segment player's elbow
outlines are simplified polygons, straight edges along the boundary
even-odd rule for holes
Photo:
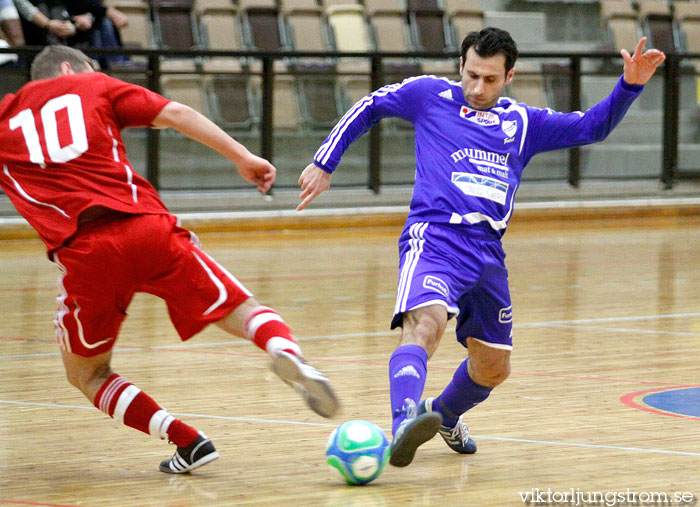
[[[188,123],[194,115],[198,114],[195,110],[188,106],[178,102],[172,101],[167,104],[154,119],[152,123],[153,127],[166,128],[177,128]]]

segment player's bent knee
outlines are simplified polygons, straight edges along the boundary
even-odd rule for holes
[[[494,387],[501,384],[509,377],[511,370],[509,361],[503,365],[499,368],[493,370],[491,380],[492,386]]]
[[[111,368],[109,364],[100,364],[96,365],[88,364],[82,364],[78,363],[66,364],[66,376],[69,383],[81,391],[85,393],[91,390],[91,386],[98,384],[107,379],[112,372]]]
[[[510,367],[510,363],[508,360],[502,361],[483,363],[479,363],[476,361],[472,361],[470,368],[470,375],[475,382],[481,385],[492,388],[501,384],[509,377],[511,369]]]

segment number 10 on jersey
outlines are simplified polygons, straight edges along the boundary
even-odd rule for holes
[[[81,156],[88,148],[88,144],[81,100],[79,96],[74,94],[65,94],[48,101],[40,110],[44,137],[49,159],[53,162],[64,163]],[[45,167],[45,159],[42,149],[34,115],[31,109],[25,109],[10,119],[9,125],[12,131],[20,127],[29,153],[31,162]],[[69,127],[72,138],[72,143],[61,148],[58,133],[57,112],[64,108],[67,110]]]

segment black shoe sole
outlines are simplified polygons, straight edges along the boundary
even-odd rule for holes
[[[430,412],[419,415],[401,435],[398,441],[392,443],[391,449],[390,464],[396,467],[404,467],[409,465],[412,461],[419,446],[433,438],[437,433],[442,422],[442,418],[440,414],[433,412]]]

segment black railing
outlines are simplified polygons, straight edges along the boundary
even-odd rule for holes
[[[329,59],[348,58],[369,60],[371,72],[369,92],[382,86],[382,60],[390,59],[458,60],[458,52],[440,54],[424,52],[397,53],[375,52],[318,52],[284,51],[269,52],[257,51],[171,50],[107,49],[84,49],[92,58],[108,55],[127,55],[131,57],[147,57],[148,63],[147,68],[136,72],[147,72],[149,89],[160,93],[161,58],[176,57],[196,59],[218,57],[243,58],[260,61],[262,65],[262,105],[260,129],[261,156],[273,161],[273,124],[274,60],[299,59]],[[662,69],[664,78],[663,99],[663,155],[659,179],[667,189],[672,188],[678,172],[678,155],[680,92],[681,61],[700,59],[700,53],[670,53],[667,57]],[[617,75],[622,72],[621,59],[617,52],[520,52],[519,59],[550,59],[567,61],[570,78],[569,108],[572,112],[581,109],[582,60],[590,59],[621,63],[612,67]],[[381,123],[374,126],[370,132],[367,187],[377,194],[380,190],[382,182],[381,173]],[[159,188],[160,159],[159,154],[159,130],[148,129],[147,178]],[[573,186],[578,186],[581,178],[581,164],[580,149],[569,149],[567,182]],[[25,63],[42,48],[0,48],[0,53],[17,53]],[[601,75],[597,71],[590,74]]]

